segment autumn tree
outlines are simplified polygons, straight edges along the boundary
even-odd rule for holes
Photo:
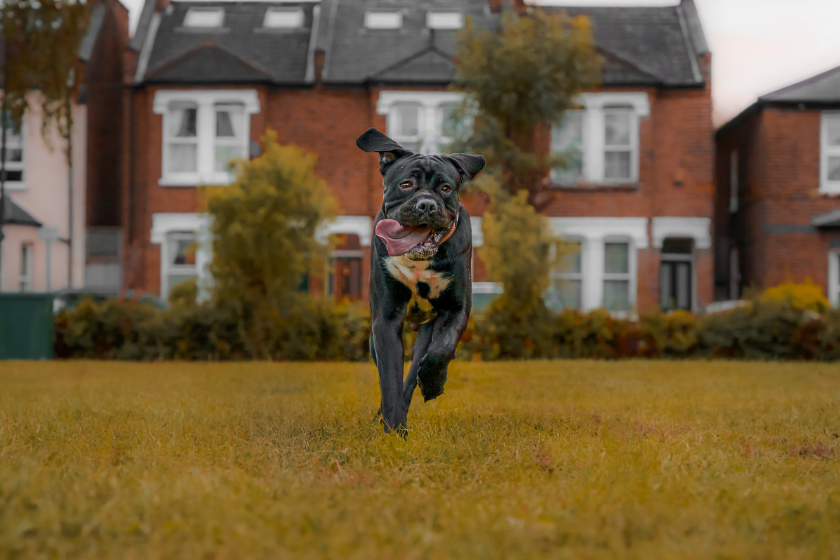
[[[502,15],[500,29],[478,29],[469,20],[460,35],[457,53],[457,73],[451,88],[465,93],[465,101],[460,110],[461,118],[471,117],[473,125],[466,136],[456,139],[456,149],[484,154],[489,164],[474,185],[489,198],[490,205],[483,219],[484,246],[478,251],[489,270],[490,279],[503,284],[504,292],[492,301],[487,311],[491,318],[483,324],[504,327],[508,344],[532,345],[550,335],[548,329],[539,329],[551,318],[543,297],[550,284],[550,273],[564,247],[561,240],[556,237],[547,218],[539,213],[553,199],[547,181],[549,170],[566,165],[567,154],[553,152],[535,144],[539,128],[560,124],[566,111],[576,108],[576,98],[583,92],[596,86],[600,78],[600,58],[597,53],[588,20],[584,17],[571,18],[531,7],[524,15],[507,9]]]
[[[2,35],[2,82],[3,94],[0,103],[0,188],[0,245],[2,240],[5,194],[5,180],[6,138],[9,128],[20,128],[25,112],[29,109],[30,93],[36,92],[42,116],[41,129],[43,138],[48,142],[50,132],[55,126],[65,143],[64,150],[69,169],[68,176],[71,203],[70,220],[72,225],[72,145],[70,141],[73,128],[72,105],[79,78],[75,72],[80,44],[88,27],[89,17],[89,4],[81,0],[4,0],[0,6],[0,31]],[[72,246],[67,257],[72,261]],[[72,244],[72,235],[67,241]]]
[[[316,155],[293,145],[282,145],[277,142],[276,132],[270,130],[261,138],[264,151],[262,156],[248,162],[239,161],[236,181],[231,185],[208,190],[207,210],[211,217],[212,255],[210,270],[213,280],[213,297],[219,302],[248,302],[280,310],[291,307],[300,296],[300,284],[307,273],[323,271],[330,249],[322,228],[334,215],[336,205],[326,182],[315,174]]]

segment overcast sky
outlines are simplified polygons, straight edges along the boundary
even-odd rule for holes
[[[840,0],[695,0],[713,56],[713,93],[715,108],[715,119],[718,124],[726,121],[754,101],[758,96],[840,65]],[[592,5],[643,5],[660,6],[678,4],[677,0],[538,0],[543,4],[587,6]],[[131,11],[132,30],[136,22],[143,0],[122,0]]]

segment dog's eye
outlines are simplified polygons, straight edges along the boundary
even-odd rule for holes
[[[411,188],[412,185],[411,182],[406,181],[406,182],[401,183],[400,186],[403,189],[407,189]]]
[[[441,192],[445,194],[448,194],[452,190],[450,186],[449,185],[445,185],[441,188]]]

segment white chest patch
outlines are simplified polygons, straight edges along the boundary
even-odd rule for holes
[[[428,300],[438,298],[452,280],[443,273],[428,270],[432,260],[424,260],[414,261],[404,256],[386,257],[384,261],[386,269],[391,275],[410,289],[415,296]]]

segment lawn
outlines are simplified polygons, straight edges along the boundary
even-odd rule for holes
[[[380,425],[371,421],[379,402],[375,371],[370,364],[216,363],[0,362],[0,558],[436,558],[838,558],[840,548],[840,366],[783,363],[560,361],[501,363],[453,363],[445,395],[430,404],[416,399],[409,414],[409,440],[383,435]]]

